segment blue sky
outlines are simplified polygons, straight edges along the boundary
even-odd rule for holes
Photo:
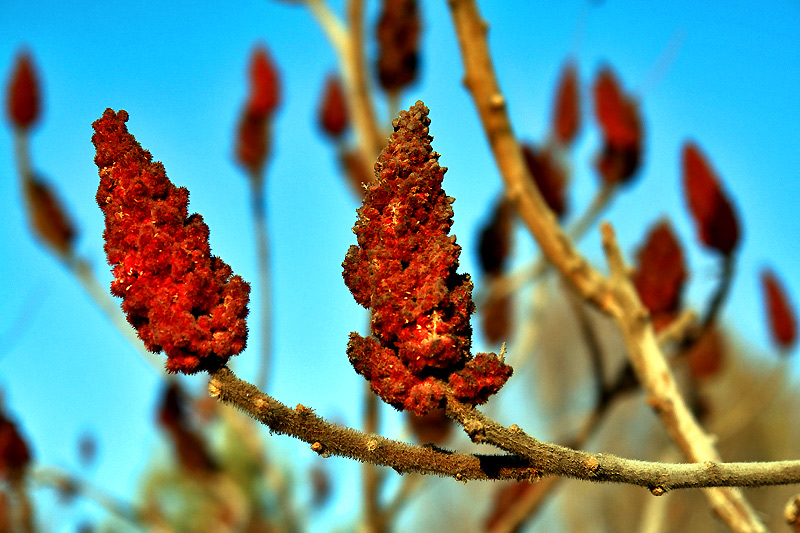
[[[164,164],[172,181],[191,190],[190,210],[201,213],[210,227],[212,249],[250,282],[256,279],[246,180],[232,160],[234,126],[246,93],[246,66],[254,44],[266,45],[281,71],[283,102],[274,126],[274,154],[267,181],[273,260],[276,356],[272,392],[281,402],[314,406],[319,413],[357,425],[362,383],[349,366],[344,352],[348,331],[362,328],[366,318],[341,281],[341,261],[350,243],[357,202],[339,173],[334,149],[316,130],[316,108],[326,75],[336,67],[336,58],[307,10],[284,2],[214,2],[50,2],[10,0],[0,8],[0,71],[6,84],[16,53],[25,48],[32,54],[43,85],[44,118],[32,134],[34,167],[56,187],[80,229],[78,251],[92,262],[105,284],[110,278],[102,249],[102,215],[93,200],[98,181],[89,126],[107,106],[130,112],[129,131]],[[692,138],[705,150],[734,200],[745,230],[738,271],[724,318],[758,349],[769,350],[757,277],[763,264],[774,266],[797,303],[800,299],[800,270],[797,214],[800,195],[800,151],[797,144],[800,104],[800,3],[776,0],[766,8],[747,3],[649,3],[609,2],[482,2],[499,79],[519,138],[540,142],[547,132],[555,80],[565,59],[575,58],[585,88],[601,65],[611,65],[626,88],[639,94],[646,132],[644,164],[638,180],[621,195],[607,214],[628,250],[634,250],[648,225],[668,212],[688,249],[692,276],[689,297],[696,304],[714,287],[715,259],[697,247],[680,188],[680,146]],[[160,378],[103,318],[72,278],[29,234],[13,160],[11,130],[0,127],[0,275],[3,280],[0,321],[0,385],[5,405],[19,418],[41,462],[78,470],[75,441],[86,430],[99,436],[100,462],[87,476],[117,494],[129,496],[158,439],[150,428]],[[430,107],[435,147],[448,170],[444,189],[456,199],[454,232],[463,248],[461,269],[475,273],[475,235],[501,185],[471,102],[461,85],[462,69],[445,2],[425,2],[421,81],[403,94],[404,107],[421,98]],[[577,211],[590,200],[597,182],[590,164],[600,144],[584,98],[585,125],[573,158],[574,174],[570,201]],[[290,460],[307,465],[313,458],[305,446],[283,437],[273,440]],[[259,332],[252,331],[251,348],[238,357],[237,368],[243,377],[252,377]],[[583,240],[583,250],[597,262],[601,259],[596,232]],[[657,65],[670,49],[675,52],[665,68]],[[532,252],[523,236],[520,254]],[[258,304],[254,302],[251,321],[257,324]]]

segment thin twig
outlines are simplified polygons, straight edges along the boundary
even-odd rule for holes
[[[123,501],[84,480],[77,479],[64,471],[54,467],[38,467],[33,471],[31,476],[34,482],[42,486],[47,486],[76,493],[85,498],[94,502],[111,514],[120,518],[139,528],[143,527],[147,523],[142,512],[133,505]]]
[[[337,55],[348,108],[357,139],[363,165],[365,165],[365,178],[374,179],[373,163],[384,145],[385,136],[381,134],[369,94],[368,79],[365,72],[364,48],[361,41],[363,8],[360,0],[351,0],[348,6],[348,13],[351,27],[349,28],[332,12],[324,0],[303,0],[310,10],[323,30]]]
[[[258,286],[260,301],[260,330],[261,340],[259,348],[259,364],[256,382],[262,390],[269,390],[273,355],[273,310],[271,268],[268,219],[263,176],[250,176],[251,207],[256,245],[256,253],[258,280]]]
[[[529,172],[506,110],[506,102],[497,82],[491,57],[488,49],[487,36],[488,26],[482,19],[473,0],[450,0],[449,4],[457,35],[465,71],[464,83],[472,96],[497,165],[505,183],[507,197],[514,202],[521,218],[538,243],[547,259],[567,278],[581,297],[609,313],[613,311],[614,301],[608,298],[606,280],[578,252],[572,242],[559,226],[554,214],[544,201]]]

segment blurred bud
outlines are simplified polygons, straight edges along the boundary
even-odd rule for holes
[[[598,170],[606,184],[628,183],[640,166],[643,136],[638,106],[634,99],[624,93],[610,68],[603,68],[598,75],[593,88],[595,114],[603,136],[604,146],[596,164]]]
[[[85,431],[80,437],[78,443],[78,456],[83,467],[88,467],[96,460],[97,454],[97,441],[95,435]]]
[[[531,145],[522,145],[524,159],[537,187],[546,203],[559,219],[563,218],[567,211],[565,194],[567,181],[566,173],[552,152],[546,148],[541,150]]]
[[[246,110],[240,120],[238,130],[238,138],[236,155],[239,161],[252,175],[260,175],[264,165],[268,151],[269,136],[268,123],[264,116],[251,113]]]
[[[503,197],[495,204],[492,216],[480,232],[479,241],[479,261],[483,273],[489,275],[501,275],[505,268],[506,261],[510,253],[512,244],[512,235],[514,216],[514,208],[512,203]]]
[[[15,482],[20,480],[24,476],[25,472],[31,461],[31,454],[28,445],[20,433],[16,424],[6,417],[4,413],[0,413],[0,480]]]
[[[667,325],[679,308],[683,286],[687,276],[682,249],[668,221],[662,221],[651,228],[644,244],[638,252],[638,265],[633,277],[633,282],[644,305],[652,314],[657,331]],[[669,321],[659,319],[664,313],[669,317]]]
[[[725,361],[725,346],[724,341],[720,332],[717,328],[712,326],[705,331],[687,350],[687,356],[690,374],[694,378],[700,380],[711,378],[719,373]]]
[[[683,146],[683,183],[688,204],[699,234],[699,240],[708,247],[716,250],[725,255],[730,255],[738,245],[739,239],[739,225],[734,211],[729,199],[723,190],[718,179],[705,157],[694,143],[688,142]]]
[[[419,59],[419,44],[420,22],[417,4],[416,0],[383,0],[381,14],[377,27],[378,55],[377,68],[379,81],[384,90],[390,93],[395,93],[415,80],[417,75]]]
[[[171,441],[177,461],[187,472],[194,474],[203,474],[216,471],[216,465],[209,453],[206,444],[201,435],[194,431],[191,426],[188,414],[188,401],[176,381],[171,380],[163,395],[158,411],[158,421],[165,430]]]
[[[269,55],[268,51],[262,46],[258,46],[252,54],[250,66],[250,95],[248,105],[248,111],[256,115],[265,116],[272,114],[280,103],[280,88],[277,70]]]
[[[319,118],[321,127],[325,133],[335,138],[339,137],[344,133],[348,126],[348,114],[343,89],[339,80],[334,76],[329,76],[327,80],[324,93],[319,111]]]
[[[514,300],[513,295],[506,291],[502,294],[498,294],[494,288],[498,285],[490,280],[488,284],[490,290],[489,294],[480,307],[480,323],[482,332],[487,341],[492,344],[498,344],[504,341],[508,341],[511,335],[513,327],[513,308]]]
[[[62,206],[60,201],[48,184],[38,178],[32,177],[24,180],[24,193],[26,198],[30,223],[37,236],[46,244],[62,255],[68,255],[72,254],[76,232],[72,223]]]
[[[10,121],[17,129],[26,129],[30,127],[38,120],[40,113],[40,92],[38,79],[30,56],[24,52],[17,55],[14,71],[8,87],[7,98],[7,110]]]
[[[451,421],[445,413],[445,409],[432,409],[426,414],[421,416],[409,411],[407,414],[407,421],[410,429],[419,443],[431,443],[437,445],[444,443],[448,438],[451,433],[453,425]]]
[[[793,347],[797,338],[797,325],[796,314],[793,307],[790,303],[784,288],[772,271],[768,269],[764,269],[761,274],[762,289],[764,296],[764,305],[770,330],[774,343],[781,349],[787,351]]]
[[[784,510],[784,517],[786,522],[793,531],[800,533],[800,494],[794,494],[786,504]]]
[[[311,504],[313,508],[318,509],[325,505],[330,499],[332,491],[332,487],[330,475],[326,469],[319,465],[316,465],[310,469],[310,478],[312,493],[312,499]]]
[[[250,65],[250,93],[245,107],[239,120],[236,153],[238,161],[247,169],[251,176],[260,177],[269,152],[269,148],[271,141],[271,118],[280,101],[278,73],[265,48],[257,47],[253,52]]]
[[[570,61],[563,67],[558,85],[552,123],[553,136],[560,145],[567,146],[572,142],[579,131],[581,119],[580,106],[580,97],[577,68],[574,62]]]
[[[531,492],[537,485],[525,482],[511,482],[503,485],[500,489],[496,491],[493,506],[486,521],[485,531],[494,531],[497,525],[504,521],[509,513],[514,509],[515,505]]]

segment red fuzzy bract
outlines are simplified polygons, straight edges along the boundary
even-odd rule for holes
[[[21,129],[27,129],[35,123],[40,113],[39,83],[30,56],[23,53],[18,56],[14,72],[8,88],[7,99],[7,109],[9,117],[14,126]]]
[[[421,415],[440,406],[448,388],[459,400],[469,403],[482,403],[501,388],[513,370],[494,354],[481,354],[470,358],[471,330],[469,319],[474,307],[471,297],[472,284],[468,275],[456,273],[460,248],[448,234],[452,223],[452,199],[440,188],[445,169],[438,165],[438,156],[430,145],[428,110],[420,101],[407,112],[402,112],[394,122],[394,132],[376,164],[377,180],[368,187],[354,230],[359,246],[351,246],[343,262],[345,282],[359,304],[371,309],[371,336],[366,338],[352,332],[348,348],[348,355],[355,369],[369,381],[374,392],[396,408],[409,410]]]
[[[122,308],[148,349],[154,352],[162,350],[167,354],[166,370],[189,374],[218,367],[245,348],[247,336],[246,317],[248,312],[249,286],[241,277],[232,275],[231,267],[210,253],[208,228],[199,214],[188,215],[188,189],[175,187],[168,179],[161,163],[153,162],[150,153],[144,150],[126,128],[127,112],[107,109],[101,118],[94,122],[93,142],[96,148],[95,162],[99,168],[100,182],[96,199],[105,216],[104,246],[109,264],[113,266],[112,294],[123,298]]]
[[[711,167],[698,147],[692,143],[687,143],[683,150],[683,177],[685,192],[689,206],[696,223],[700,240],[708,247],[717,250],[725,255],[730,255],[738,245],[739,239],[739,225],[731,203],[721,186]]]
[[[764,296],[764,303],[770,328],[774,342],[782,349],[788,350],[795,344],[797,337],[797,323],[794,310],[788,299],[786,292],[773,272],[765,269],[761,274],[761,279]]]

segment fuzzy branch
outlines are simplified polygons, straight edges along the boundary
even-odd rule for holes
[[[507,428],[490,419],[472,407],[461,403],[450,397],[448,401],[448,414],[463,426],[474,442],[492,444],[513,455],[475,455],[452,452],[431,446],[414,446],[330,423],[313,413],[312,409],[299,405],[293,410],[235,376],[228,368],[224,367],[212,374],[209,384],[210,394],[223,402],[237,407],[275,432],[292,436],[310,444],[313,450],[324,456],[336,455],[383,466],[390,466],[400,474],[413,472],[453,477],[461,481],[495,479],[535,480],[544,475],[565,476],[589,481],[624,483],[646,487],[658,496],[671,489],[731,486],[758,486],[800,483],[800,460],[763,463],[714,463],[672,464],[625,459],[606,454],[593,454],[538,441],[515,426]]]
[[[492,444],[513,454],[530,459],[532,467],[544,475],[566,476],[589,481],[624,483],[646,487],[655,495],[662,495],[671,489],[715,487],[752,487],[770,485],[800,483],[800,461],[755,462],[751,463],[720,463],[714,462],[679,464],[641,461],[622,458],[607,454],[584,452],[537,440],[516,426],[504,427],[473,408],[448,398],[448,415],[459,422],[474,442]]]
[[[462,481],[473,480],[503,479],[520,481],[532,479],[535,473],[527,460],[511,455],[475,455],[451,452],[432,446],[416,446],[362,432],[325,421],[309,408],[299,405],[293,410],[270,396],[259,391],[255,386],[240,379],[224,366],[212,375],[209,385],[210,394],[223,402],[235,406],[276,433],[289,435],[310,444],[313,450],[323,456],[336,455],[372,464],[391,467],[400,474],[412,472],[452,477]]]

